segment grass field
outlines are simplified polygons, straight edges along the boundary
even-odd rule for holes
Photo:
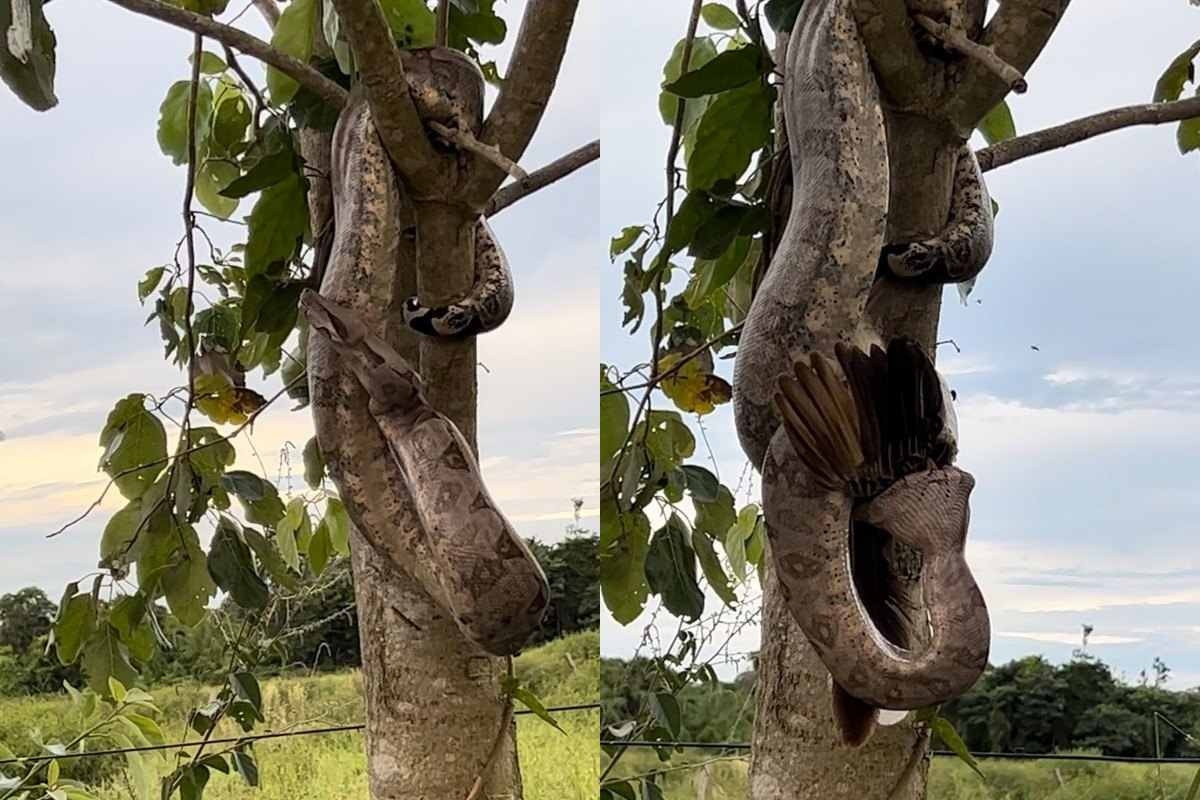
[[[1127,764],[1070,762],[989,761],[982,766],[986,782],[956,759],[941,757],[934,759],[931,769],[927,800],[1184,800],[1197,769],[1189,766],[1169,765],[1161,766],[1161,794],[1159,767]],[[713,755],[690,753],[677,754],[669,763],[660,762],[652,751],[627,752],[609,778],[643,776],[659,770],[665,770],[657,780],[667,800],[744,800],[746,795],[747,762],[741,758],[715,760]]]
[[[366,767],[361,734],[355,732],[271,740],[254,745],[260,771],[260,789],[249,789],[238,777],[215,774],[205,793],[206,800],[343,800],[368,797]],[[556,719],[566,732],[566,736],[528,714],[518,717],[518,746],[527,800],[594,800],[599,773],[598,710],[557,714]],[[363,717],[360,673],[348,673],[273,679],[263,683],[264,706],[269,729],[310,728],[360,722]],[[549,706],[594,702],[598,694],[598,633],[588,632],[560,639],[519,656],[516,663],[517,677]],[[63,739],[79,727],[68,699],[53,696],[0,700],[0,740],[19,753],[37,752],[37,740],[49,742]],[[63,763],[63,776],[98,782],[100,800],[132,800],[135,796],[121,762],[103,758]],[[152,691],[163,712],[163,728],[168,739],[178,742],[187,710],[209,700],[212,689],[197,685],[176,685]],[[157,756],[153,763],[160,775],[170,771],[173,761]],[[222,728],[216,736],[237,736],[238,728]]]

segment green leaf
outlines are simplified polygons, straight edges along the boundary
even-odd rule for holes
[[[222,195],[220,190],[237,178],[240,173],[237,167],[227,162],[210,159],[206,161],[196,174],[195,197],[210,213],[222,219],[228,219],[238,206],[240,201]]]
[[[1174,59],[1157,81],[1153,98],[1156,103],[1176,101],[1182,94],[1185,84],[1195,80],[1194,61],[1200,53],[1200,42],[1196,42],[1181,53]]]
[[[698,124],[694,146],[688,158],[687,186],[689,190],[707,189],[721,180],[735,180],[745,172],[753,155],[769,142],[773,123],[772,116],[774,90],[757,83],[717,95],[708,106]]]
[[[117,631],[123,641],[127,641],[131,638],[144,619],[148,608],[148,602],[146,596],[140,591],[122,597],[112,605],[109,616],[109,622]]]
[[[731,581],[720,562],[712,541],[704,532],[698,529],[693,529],[691,537],[692,545],[699,561],[707,583],[717,595],[728,607],[733,608],[736,603],[736,595]]]
[[[705,532],[712,540],[724,542],[727,531],[737,522],[737,513],[735,509],[733,495],[727,487],[722,485],[718,487],[716,500],[709,502],[701,501],[693,495],[693,503],[696,510],[696,516],[694,520],[694,527]]]
[[[681,733],[681,710],[677,698],[669,692],[655,692],[649,696],[650,703],[652,712],[661,725],[669,731],[672,737],[678,739]]]
[[[143,302],[149,295],[153,293],[158,286],[166,270],[166,266],[159,266],[148,270],[142,280],[139,281],[137,289],[139,302]]]
[[[689,62],[689,72],[697,70],[713,59],[717,57],[717,50],[712,41],[705,37],[698,37],[693,40],[692,50]],[[669,84],[678,79],[683,73],[682,64],[683,50],[687,39],[681,39],[674,47],[671,54],[663,68],[663,84]],[[659,97],[659,110],[663,122],[668,125],[674,124],[680,100],[678,96],[663,90]],[[685,133],[695,125],[703,111],[703,104],[689,101],[685,107],[682,130]]]
[[[227,592],[236,604],[246,609],[259,610],[265,608],[269,597],[268,587],[256,571],[250,549],[242,540],[238,531],[227,518],[222,517],[211,543],[207,561],[209,573],[219,587]]]
[[[294,174],[284,180],[263,190],[248,218],[249,232],[245,255],[245,267],[248,278],[266,272],[273,264],[290,261],[308,230],[308,217],[306,193],[303,183],[299,177]],[[293,0],[301,2],[310,2],[310,0]]]
[[[107,623],[103,623],[89,637],[82,650],[81,664],[89,685],[96,693],[107,697],[111,691],[109,678],[114,678],[123,686],[133,685],[137,678],[137,673],[130,662],[128,651],[120,639],[117,630]]]
[[[29,0],[30,36],[26,41],[17,34],[14,27],[11,0],[3,0],[0,4],[0,76],[18,98],[34,110],[45,111],[55,106],[58,102],[54,92],[54,83],[56,68],[56,38],[44,15],[42,0]]]
[[[126,688],[123,683],[114,676],[110,675],[108,678],[108,684],[109,694],[117,704],[124,703],[126,692]]]
[[[691,620],[697,619],[703,612],[705,598],[696,581],[696,558],[689,541],[689,532],[686,524],[677,514],[672,514],[666,525],[654,534],[645,561],[646,578],[651,592],[660,596],[666,609],[676,616]]]
[[[165,467],[166,449],[166,433],[161,421],[145,407],[145,394],[130,394],[116,404],[108,416],[98,443],[104,450],[99,465],[114,481],[117,487],[125,497],[132,500],[141,496]]]
[[[75,662],[84,644],[95,630],[97,622],[97,611],[93,597],[89,594],[76,594],[68,598],[64,596],[64,604],[60,606],[60,611],[53,628],[53,637],[60,663],[67,665]],[[77,584],[72,584],[67,588],[70,593]]]
[[[252,112],[248,99],[238,89],[230,89],[221,96],[216,108],[210,140],[214,147],[225,153],[229,153],[245,140],[247,130],[252,120]],[[234,168],[239,175],[241,171]],[[226,166],[232,166],[226,162]]]
[[[434,14],[430,11],[424,0],[383,0],[380,4],[388,23],[399,46],[403,48],[416,48],[434,45],[436,21]]]
[[[511,697],[525,705],[533,714],[562,733],[566,733],[559,724],[550,714],[541,700],[529,689],[520,685],[513,680],[505,678],[504,688]]]
[[[253,528],[244,528],[242,532],[244,540],[255,554],[263,568],[275,583],[293,591],[299,587],[299,583],[282,554],[277,544],[282,542],[279,532],[276,536],[276,543],[272,543],[260,532]],[[296,541],[291,539],[293,547]],[[298,557],[296,570],[298,571]]]
[[[248,523],[273,526],[284,517],[285,510],[277,489],[274,485],[247,471],[236,470],[228,472],[221,478],[221,486],[234,495],[241,501]]]
[[[646,422],[640,423],[633,437],[637,438],[643,426],[649,426],[649,431],[645,436],[646,447],[652,457],[656,467],[665,472],[682,464],[683,460],[693,455],[695,451],[695,438],[677,411],[653,411],[647,414]]]
[[[603,600],[616,621],[623,625],[629,624],[642,613],[649,591],[644,568],[650,534],[650,522],[642,511],[621,512],[610,492],[606,491],[601,495],[599,574]]]
[[[1177,143],[1181,154],[1185,155],[1190,152],[1200,150],[1200,117],[1196,117],[1181,122],[1177,130]],[[1200,98],[1200,87],[1196,94]]]
[[[717,500],[721,485],[718,478],[711,472],[704,467],[697,465],[685,464],[681,468],[686,477],[686,486],[695,501],[711,503]]]
[[[740,25],[740,21],[736,13],[725,5],[718,3],[705,3],[701,9],[701,17],[707,25],[717,30],[736,30]]]
[[[249,745],[238,747],[231,755],[234,767],[237,772],[243,779],[248,786],[255,787],[259,786],[259,771],[254,756],[249,750]]]
[[[740,235],[724,251],[717,259],[699,259],[693,264],[692,277],[684,293],[685,302],[693,310],[699,309],[708,299],[727,285],[739,271],[745,268],[753,269],[761,254],[761,241]]]
[[[303,498],[298,497],[289,501],[284,518],[279,523],[276,530],[276,543],[284,563],[296,572],[300,572],[300,553],[297,543],[297,534],[302,527],[311,525]]]
[[[177,165],[186,164],[188,157],[188,123],[191,82],[187,80],[181,80],[172,84],[168,90],[166,97],[160,107],[157,138],[161,151],[172,159],[173,163]],[[213,101],[212,91],[206,83],[200,82],[197,94],[197,107],[195,121],[196,142],[200,143],[207,140]]]
[[[241,177],[231,182],[220,191],[223,196],[231,198],[241,198],[283,182],[287,178],[297,175],[294,152],[286,147],[263,157]]]
[[[1017,133],[1011,111],[1006,101],[1002,101],[988,113],[979,124],[978,129],[990,146],[1015,137]]]
[[[326,469],[325,461],[321,452],[317,438],[313,436],[308,441],[303,450],[304,475],[306,483],[313,489],[320,488],[324,480]]]
[[[801,6],[804,0],[768,0],[764,7],[764,12],[769,25],[777,32],[790,32],[794,26]]]
[[[693,240],[699,229],[717,213],[718,208],[705,191],[689,192],[677,209],[671,221],[663,250],[666,256],[672,255],[688,246]]]
[[[184,550],[175,552],[170,563],[163,571],[161,582],[169,608],[179,621],[186,626],[193,627],[203,620],[209,600],[216,594],[217,588],[208,572],[206,555],[200,546],[197,534],[190,526],[178,530],[174,535],[183,540]]]
[[[664,90],[681,97],[692,98],[715,94],[731,90],[756,80],[761,76],[764,64],[768,63],[759,47],[751,45],[724,51],[711,60],[663,86]]]
[[[949,720],[939,716],[932,721],[931,726],[932,731],[940,737],[943,742],[955,755],[972,769],[981,778],[986,780],[986,776],[982,772],[976,760],[970,753],[967,747]]]
[[[738,513],[736,522],[728,529],[723,538],[724,547],[732,569],[736,577],[741,581],[745,581],[747,577],[747,544],[753,535],[758,524],[759,508],[756,504],[749,504],[741,509]]]
[[[725,254],[737,236],[751,210],[745,206],[730,205],[721,207],[695,232],[688,254],[700,259],[718,259]],[[745,241],[747,250],[749,242]]]
[[[113,514],[105,526],[100,543],[100,567],[108,569],[120,569],[138,557],[140,549],[138,545],[141,530],[145,528],[144,502],[141,498],[131,501],[124,507]]]
[[[223,59],[208,51],[203,51],[201,55],[200,66],[200,73],[208,75],[215,75],[223,72],[228,68]],[[193,58],[189,56],[189,64],[193,62]]]
[[[619,234],[612,238],[610,245],[610,260],[614,260],[619,255],[624,253],[630,249],[647,230],[644,226],[636,225],[623,228]]]
[[[271,40],[274,49],[306,62],[310,59],[317,22],[316,13],[319,5],[313,0],[292,0],[284,9],[275,27]],[[295,80],[273,67],[267,66],[267,84],[272,104],[281,105],[290,102],[300,87]]]
[[[343,556],[350,556],[349,539],[350,520],[341,499],[331,496],[327,501],[326,512],[321,524],[327,528],[329,538],[333,551]]]
[[[309,543],[307,555],[310,568],[315,576],[319,577],[329,563],[332,547],[329,530],[323,519],[316,529]]]
[[[180,800],[202,800],[204,789],[208,782],[210,773],[207,767],[202,764],[194,764],[180,768],[176,781],[180,792]]]
[[[628,401],[624,393],[617,392],[600,396],[600,468],[601,480],[607,480],[611,469],[611,462],[627,437],[630,415]],[[602,364],[600,372],[600,387],[602,392],[616,388],[607,378],[607,371]]]

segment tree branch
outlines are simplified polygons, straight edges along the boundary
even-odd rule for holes
[[[114,4],[133,12],[154,18],[180,28],[204,35],[273,66],[316,94],[336,109],[344,107],[348,96],[345,90],[311,66],[271,47],[268,43],[234,27],[217,22],[207,17],[154,0],[108,0]]]
[[[373,120],[384,146],[403,178],[420,191],[432,188],[436,182],[438,156],[428,138],[410,93],[399,51],[377,0],[332,0],[353,51]]]
[[[1134,126],[1165,124],[1200,117],[1200,96],[1185,100],[1129,106],[1103,112],[1039,131],[1016,137],[978,151],[977,155],[982,171],[989,171],[1027,157],[1072,145],[1103,134]]]
[[[1005,0],[984,31],[979,44],[990,49],[999,60],[1025,75],[1044,48],[1070,4],[1070,0]],[[943,113],[965,139],[981,119],[1008,94],[1011,87],[980,60],[972,59],[966,66],[957,87],[948,99]]]
[[[539,124],[555,85],[572,27],[579,0],[530,0],[526,7],[503,86],[478,138],[485,144],[497,146],[506,157],[519,162]],[[477,161],[478,168],[466,192],[466,201],[482,208],[506,177],[503,169],[482,161]]]
[[[499,189],[488,202],[484,210],[484,215],[489,217],[494,215],[527,196],[567,176],[600,157],[600,141],[596,140],[563,156],[523,178]]]
[[[1028,89],[1028,85],[1023,74],[1018,70],[998,57],[992,48],[980,44],[972,40],[964,33],[945,24],[936,21],[924,15],[918,14],[914,18],[918,24],[949,48],[963,55],[976,60],[993,74],[1003,80],[1013,93],[1024,94]]]

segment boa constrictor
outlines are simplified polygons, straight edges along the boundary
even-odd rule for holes
[[[314,333],[309,338],[310,384],[319,443],[355,524],[375,549],[415,577],[472,642],[492,655],[510,655],[519,650],[540,622],[548,603],[549,587],[538,562],[488,495],[471,449],[452,422],[425,403],[418,375],[383,337],[399,255],[401,199],[398,183],[364,101],[356,92],[340,116],[333,140],[332,174],[336,233],[320,294],[306,293],[301,305]]]
[[[912,342],[883,343],[865,313],[879,271],[887,270],[899,278],[945,282],[974,276],[991,253],[992,210],[975,158],[965,143],[958,161],[950,219],[944,231],[931,240],[884,246],[890,183],[886,132],[879,89],[853,13],[852,0],[806,0],[797,19],[789,46],[783,101],[791,148],[794,194],[786,229],[749,312],[738,349],[734,380],[735,415],[741,445],[762,474],[764,511],[771,551],[784,599],[834,679],[834,712],[847,742],[859,744],[871,733],[878,708],[909,709],[942,702],[970,688],[986,664],[990,635],[986,606],[962,555],[972,477],[949,464],[954,454],[952,410],[929,361]],[[922,590],[930,612],[928,645],[915,651],[898,646],[873,619],[854,576],[869,569],[856,558],[855,537],[872,525],[923,552]]]

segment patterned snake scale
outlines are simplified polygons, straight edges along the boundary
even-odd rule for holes
[[[354,523],[376,550],[413,575],[457,624],[466,637],[493,656],[516,653],[539,624],[548,604],[549,588],[539,564],[488,494],[472,450],[453,423],[426,403],[418,374],[381,336],[396,269],[400,228],[400,196],[396,179],[362,97],[355,93],[340,117],[333,141],[333,183],[337,231],[320,296],[306,291],[300,303],[314,333],[309,338],[310,379],[318,438]]]
[[[972,476],[950,465],[955,449],[951,403],[930,362],[916,344],[902,339],[885,345],[864,315],[869,295],[881,268],[901,278],[945,282],[976,274],[991,253],[992,206],[972,152],[964,145],[957,166],[950,219],[936,239],[884,247],[890,185],[887,140],[879,90],[849,0],[807,0],[800,11],[788,50],[784,103],[795,189],[790,217],[778,249],[751,306],[737,355],[734,379],[735,416],[742,447],[762,473],[764,510],[770,547],[784,599],[834,679],[834,711],[846,741],[859,745],[871,733],[878,708],[911,709],[945,701],[970,688],[986,665],[990,635],[986,606],[963,557]],[[880,632],[855,584],[853,526],[874,526],[923,552],[921,585],[929,616],[929,642],[919,650],[904,650]],[[865,731],[855,735],[842,710],[857,703],[866,711]]]

